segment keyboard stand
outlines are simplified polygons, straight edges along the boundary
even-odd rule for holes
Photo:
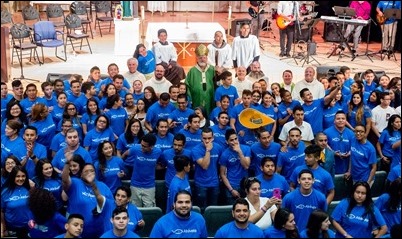
[[[339,49],[341,49],[340,53],[339,54],[338,61],[343,56],[351,57],[353,62],[356,57],[348,43],[348,40],[350,36],[354,34],[354,30],[350,32],[350,33],[346,39],[343,35],[343,31],[341,31],[337,23],[336,31],[341,40],[337,47],[333,49],[333,50],[327,58],[330,58],[331,56],[336,55],[336,51]],[[343,53],[345,49],[345,46],[351,54],[351,56],[344,54]]]

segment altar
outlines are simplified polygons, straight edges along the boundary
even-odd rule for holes
[[[152,45],[159,40],[157,35],[158,29],[166,29],[167,33],[167,40],[173,43],[176,48],[178,56],[178,63],[183,66],[194,66],[196,63],[195,49],[201,44],[207,45],[213,42],[215,32],[220,30],[223,34],[224,40],[227,41],[226,37],[225,30],[219,23],[215,22],[188,22],[188,29],[185,22],[149,22],[147,28],[146,34],[145,43],[148,49],[152,49]]]
[[[137,17],[132,20],[122,20],[114,19],[115,29],[115,38],[114,55],[122,55],[133,56],[136,47],[139,43],[140,38],[139,34],[140,28],[140,21]]]

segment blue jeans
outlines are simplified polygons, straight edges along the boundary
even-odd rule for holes
[[[213,187],[203,187],[195,186],[195,188],[194,197],[193,197],[195,205],[200,207],[202,213],[203,212],[207,206],[214,205],[218,205],[218,201],[219,193],[220,191],[219,186]]]

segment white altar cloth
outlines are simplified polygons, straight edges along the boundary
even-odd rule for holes
[[[215,22],[188,22],[188,29],[186,29],[186,22],[149,22],[147,27],[146,38],[146,44],[147,48],[151,47],[153,43],[159,41],[157,34],[159,29],[166,29],[167,33],[167,40],[171,42],[181,42],[204,43],[211,43],[214,39],[214,35],[216,31],[220,30],[223,34],[224,39],[226,42],[226,37],[225,30],[219,23]]]

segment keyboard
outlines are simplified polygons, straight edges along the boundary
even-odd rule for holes
[[[329,22],[341,24],[345,23],[346,24],[351,24],[360,26],[360,25],[364,26],[368,25],[369,21],[370,20],[356,19],[347,19],[341,18],[334,16],[321,16],[321,19],[325,21],[325,22]]]

